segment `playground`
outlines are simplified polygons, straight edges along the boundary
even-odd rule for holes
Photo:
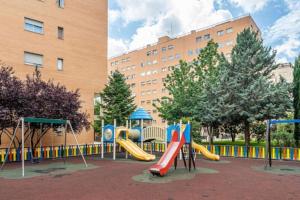
[[[282,169],[272,173],[255,169],[255,167],[264,167],[265,160],[228,158],[221,162],[214,162],[201,159],[196,159],[196,165],[199,169],[196,173],[192,170],[190,174],[184,167],[182,162],[180,162],[176,171],[171,170],[169,174],[164,177],[154,177],[150,174],[145,172],[153,163],[142,162],[122,159],[115,161],[109,158],[102,160],[98,157],[87,157],[88,164],[94,168],[86,169],[79,158],[68,158],[67,165],[77,165],[82,166],[76,168],[63,170],[64,166],[60,161],[47,160],[37,166],[45,170],[45,166],[52,170],[54,162],[61,168],[54,172],[41,171],[38,176],[22,179],[12,179],[0,178],[0,185],[1,199],[22,199],[26,196],[33,200],[36,199],[84,199],[174,199],[273,199],[300,199],[300,194],[299,190],[300,182],[300,167],[299,163],[283,161],[274,161],[273,166],[282,166]],[[20,163],[13,163],[6,167],[6,171],[18,168],[20,174]],[[31,168],[32,164],[26,162],[27,168]],[[287,165],[294,168],[294,171],[287,169]]]
[[[42,148],[33,153],[31,148],[25,148],[22,144],[22,149],[12,151],[8,149],[11,154],[2,154],[2,161],[11,161],[7,164],[3,163],[0,175],[1,195],[2,199],[21,199],[25,196],[35,199],[181,199],[185,198],[194,199],[300,199],[300,162],[276,160],[276,149],[268,145],[264,150],[254,149],[250,151],[253,158],[239,158],[238,155],[249,155],[244,153],[245,148],[209,147],[194,142],[191,132],[192,126],[188,123],[172,124],[165,128],[150,127],[142,128],[145,120],[150,119],[144,111],[144,118],[139,116],[137,126],[131,128],[131,121],[124,126],[117,126],[116,122],[112,125],[102,123],[102,136],[101,145],[91,146],[82,146],[78,144],[72,147],[64,146],[60,149],[50,148]],[[71,132],[76,140],[70,121],[35,118],[20,118],[20,127],[23,136],[24,125],[37,123],[42,124],[60,124],[70,127]],[[279,123],[298,123],[299,121],[288,121],[269,121],[269,125]],[[253,159],[259,152],[263,152],[264,159]],[[300,152],[293,150],[291,158],[298,158]],[[36,156],[37,162],[32,162],[32,156]],[[12,162],[13,157],[22,162]],[[219,157],[226,154],[235,158],[225,157]],[[269,127],[267,137],[271,136]],[[160,141],[159,145],[152,141]]]

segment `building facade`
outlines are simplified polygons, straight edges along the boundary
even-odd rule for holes
[[[135,102],[138,107],[143,107],[151,114],[154,119],[154,124],[160,126],[164,126],[166,122],[159,118],[157,110],[151,105],[163,96],[167,96],[168,94],[163,85],[164,80],[168,73],[170,73],[172,66],[175,66],[179,64],[179,60],[184,60],[189,62],[196,58],[200,52],[200,50],[206,46],[208,41],[212,39],[219,44],[219,51],[224,53],[225,56],[229,58],[232,49],[236,42],[237,34],[249,27],[256,31],[261,32],[251,16],[244,16],[242,17],[230,20],[199,30],[194,30],[187,34],[173,38],[166,36],[159,38],[157,44],[148,45],[145,47],[119,56],[113,57],[108,60],[108,70],[111,72],[118,70],[125,75],[135,97]]]
[[[103,89],[107,79],[107,52],[108,0],[102,0],[98,1],[92,0],[15,0],[11,1],[2,1],[0,7],[0,22],[1,26],[0,39],[0,60],[8,65],[12,66],[16,75],[22,79],[28,74],[32,74],[37,66],[40,68],[44,80],[53,79],[55,83],[60,83],[64,85],[70,90],[80,89],[82,104],[82,111],[86,111],[90,116],[89,121],[93,122],[94,114],[94,95]],[[80,143],[92,143],[94,140],[94,134],[92,129],[87,132],[86,131],[78,136]],[[57,144],[61,144],[64,138],[50,133],[44,140],[44,145]],[[68,143],[74,143],[73,137],[69,136]],[[5,140],[2,140],[2,145],[5,146]]]

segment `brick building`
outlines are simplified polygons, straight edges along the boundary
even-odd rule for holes
[[[97,1],[92,0],[15,0],[11,1],[2,1],[0,5],[0,22],[1,26],[0,39],[0,60],[13,67],[16,75],[23,79],[25,78],[27,74],[32,74],[37,65],[41,70],[42,76],[45,80],[52,79],[57,83],[64,84],[69,90],[80,89],[83,111],[87,111],[91,117],[89,120],[93,122],[94,102],[94,95],[103,89],[107,79],[107,52],[108,0],[102,0]],[[79,139],[79,143],[92,143],[94,140],[94,134],[92,129],[86,133],[80,134]],[[56,137],[50,134],[44,140],[44,144],[61,144],[63,137]],[[73,138],[68,138],[69,143],[74,143]],[[1,144],[6,145],[5,137]]]
[[[208,41],[212,39],[219,44],[219,51],[224,53],[225,57],[230,57],[230,53],[236,41],[237,34],[249,27],[260,32],[258,27],[250,15],[237,18],[222,22],[203,29],[190,31],[190,33],[173,38],[166,36],[159,38],[157,44],[152,44],[137,50],[129,52],[119,56],[113,57],[108,60],[108,71],[118,70],[126,75],[127,81],[130,85],[134,95],[136,96],[135,101],[138,106],[146,109],[153,117],[156,124],[160,126],[163,126],[165,122],[158,117],[158,111],[151,105],[159,98],[168,95],[163,86],[163,81],[164,79],[170,71],[172,66],[178,65],[180,59],[190,62],[197,57],[201,49],[205,47]]]

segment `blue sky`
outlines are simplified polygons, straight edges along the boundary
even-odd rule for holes
[[[270,46],[277,51],[277,62],[293,62],[296,57],[300,54],[300,0],[183,0],[109,0],[109,56],[113,56],[142,47],[148,44],[157,42],[157,38],[164,35],[175,36],[188,32],[192,30],[202,28],[229,19],[249,14],[253,17],[263,34],[263,38],[266,45]]]

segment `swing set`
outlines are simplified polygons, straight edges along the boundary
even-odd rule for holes
[[[18,120],[17,125],[10,142],[8,148],[7,152],[10,152],[11,146],[13,142],[16,137],[17,131],[20,127],[21,125],[21,137],[22,143],[21,148],[22,168],[22,177],[26,176],[25,175],[25,155],[24,151],[25,145],[24,146],[25,140],[24,136],[25,134],[25,125],[26,123],[30,130],[30,125],[33,124],[40,124],[41,130],[41,135],[42,133],[42,125],[45,124],[51,125],[51,128],[53,128],[53,125],[61,125],[65,127],[64,130],[64,134],[65,138],[64,143],[64,147],[66,147],[67,135],[67,129],[69,128],[76,142],[76,144],[78,148],[83,161],[85,165],[85,167],[87,167],[87,163],[83,154],[79,146],[79,144],[75,133],[70,121],[68,120],[55,119],[37,118],[26,117],[26,118],[23,117]],[[4,161],[1,166],[0,170],[2,170],[7,160],[8,156],[9,153],[6,153]],[[66,155],[66,151],[64,151],[64,164],[65,162]]]
[[[269,120],[267,121],[266,138],[266,164],[265,168],[270,167],[272,167],[272,155],[271,151],[272,147],[271,140],[271,129],[272,125],[281,124],[293,124],[300,123],[300,119],[296,119],[292,120]]]

